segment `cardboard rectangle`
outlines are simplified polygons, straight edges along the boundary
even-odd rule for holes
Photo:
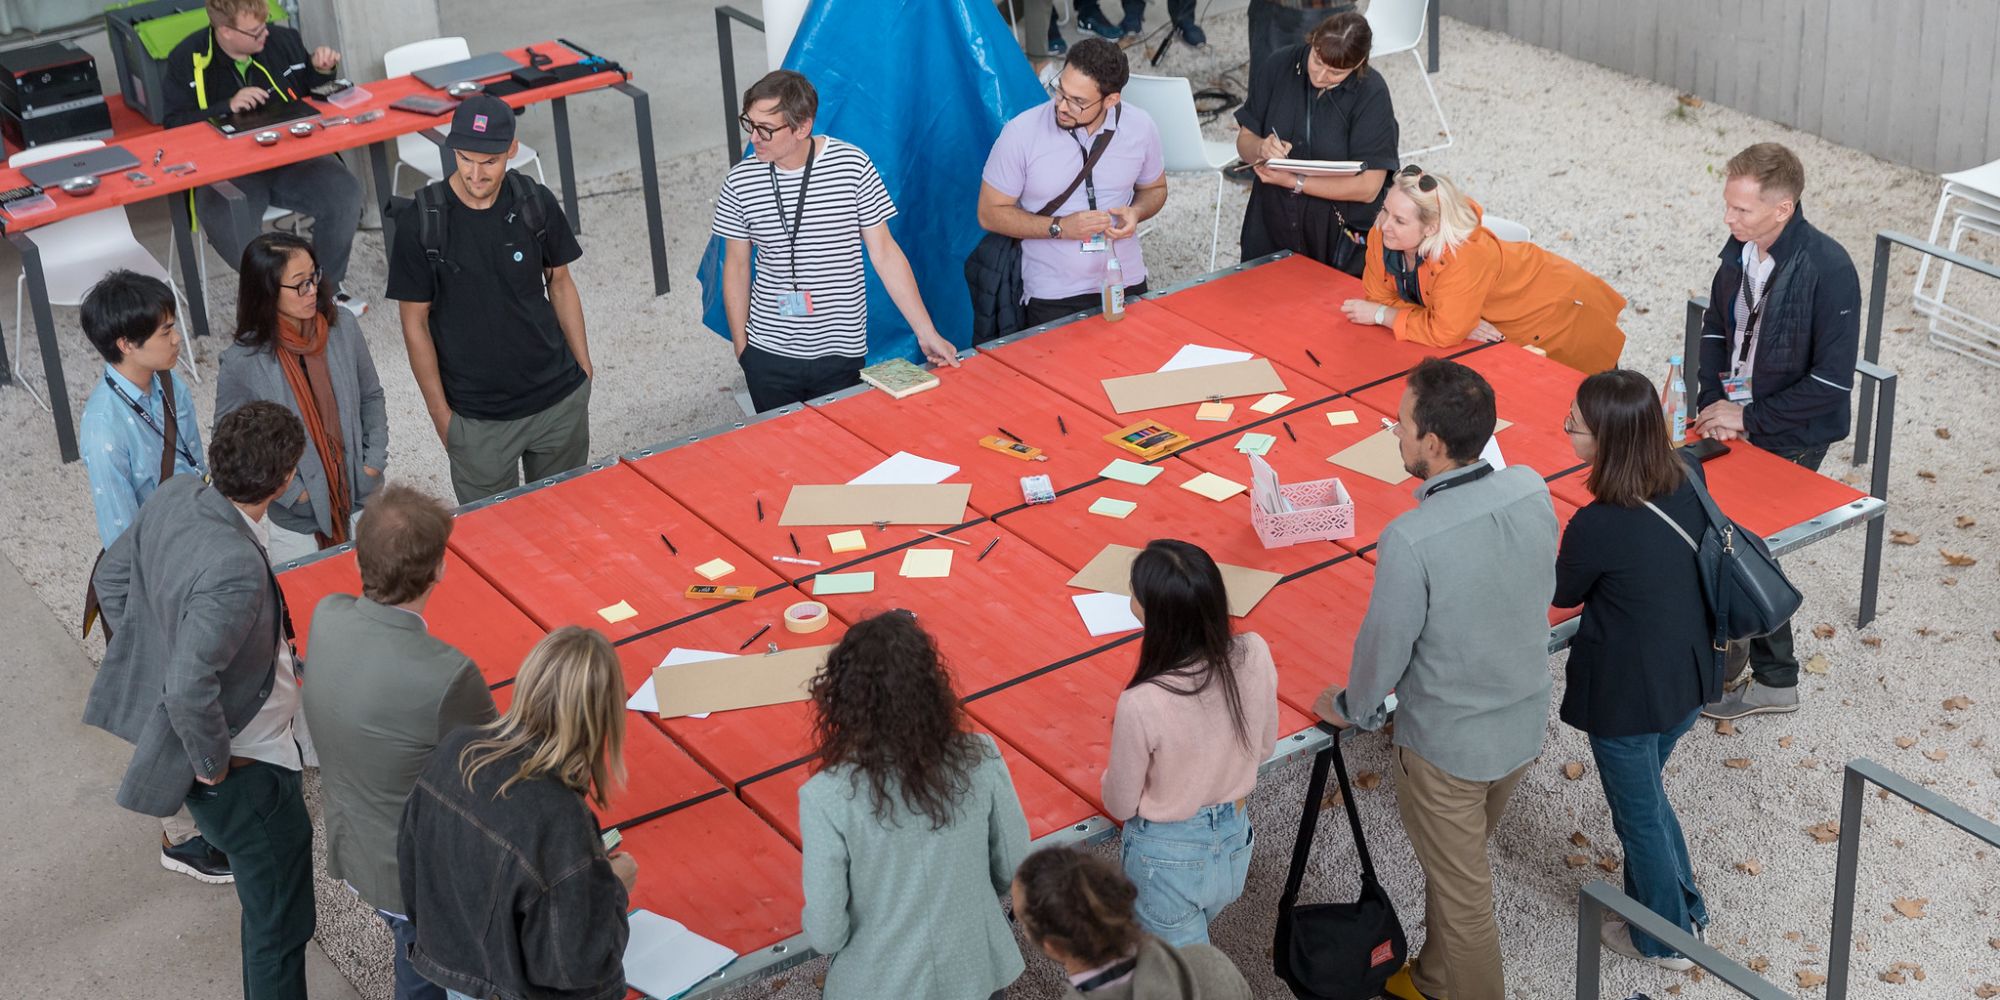
[[[881,522],[896,524],[957,524],[963,521],[971,485],[961,484],[852,485],[798,485],[792,487],[780,520],[781,525],[854,525]]]
[[[1207,400],[1213,397],[1225,398],[1282,391],[1286,388],[1268,359],[1254,358],[1249,360],[1166,372],[1149,373],[1105,379],[1101,382],[1116,413],[1125,413]]]
[[[1128,595],[1131,564],[1141,550],[1128,546],[1112,544],[1104,547],[1086,566],[1067,582],[1068,586],[1089,590]],[[1239,617],[1245,616],[1283,579],[1280,574],[1224,563],[1218,563],[1226,588],[1230,614]]]
[[[1244,485],[1211,473],[1205,472],[1181,484],[1182,488],[1216,501],[1224,501],[1247,489]]]
[[[1165,470],[1159,466],[1150,466],[1122,459],[1114,459],[1098,474],[1102,477],[1135,485],[1143,486],[1148,484]]]
[[[1088,513],[1119,519],[1127,517],[1137,506],[1136,502],[1129,501],[1108,497],[1098,497],[1088,509]]]
[[[716,558],[696,567],[695,572],[708,580],[713,581],[735,571],[735,566],[720,558]]]
[[[1250,407],[1253,411],[1266,414],[1273,414],[1294,401],[1293,397],[1277,393],[1265,395]]]
[[[823,666],[831,644],[782,651],[661,667],[654,670],[654,687],[662,718],[807,700],[807,685]]]
[[[867,546],[862,532],[858,530],[851,530],[828,534],[828,544],[832,553],[840,553],[865,550]]]
[[[813,593],[815,597],[873,592],[876,577],[873,571],[852,573],[824,573],[816,575],[813,579]]]
[[[905,550],[905,556],[899,571],[900,576],[912,578],[935,578],[946,577],[950,575],[953,560],[953,551],[936,549],[913,549]]]
[[[1400,484],[1411,477],[1404,467],[1397,439],[1393,431],[1384,428],[1328,458],[1329,462],[1392,485]]]

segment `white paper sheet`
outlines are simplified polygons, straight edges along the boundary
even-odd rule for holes
[[[1497,437],[1489,437],[1489,440],[1483,449],[1479,457],[1488,462],[1494,471],[1501,471],[1508,467],[1504,459],[1497,441]]]
[[[1165,372],[1249,360],[1255,356],[1248,352],[1228,350],[1190,344],[1183,346],[1158,372]]]
[[[1143,625],[1131,612],[1131,599],[1124,594],[1100,593],[1074,595],[1072,599],[1089,633],[1094,637],[1142,629]]]
[[[628,985],[656,998],[671,998],[690,989],[737,958],[736,953],[689,930],[679,922],[644,909],[638,909],[628,916],[628,942],[623,957],[623,971]]]
[[[940,483],[959,471],[960,467],[928,459],[904,451],[900,451],[876,466],[849,481],[848,485],[930,485]]]
[[[673,647],[658,666],[670,666],[729,658],[740,654]],[[625,704],[628,710],[644,712],[657,715],[660,711],[653,677],[649,675],[647,679]],[[706,718],[709,713],[701,713],[688,716],[694,718]]]

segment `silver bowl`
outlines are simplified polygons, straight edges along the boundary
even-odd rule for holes
[[[314,130],[315,126],[313,122],[307,121],[303,121],[292,124],[287,130],[294,136],[302,138],[311,134]]]
[[[84,196],[94,193],[100,186],[100,179],[95,176],[81,176],[69,178],[61,182],[60,187],[65,193],[74,196]]]
[[[258,145],[263,146],[270,146],[274,145],[279,141],[281,137],[279,132],[275,130],[266,130],[255,133],[254,138]]]
[[[446,91],[449,96],[461,98],[482,90],[481,84],[475,81],[458,81],[447,86]]]

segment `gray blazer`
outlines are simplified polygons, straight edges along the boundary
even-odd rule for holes
[[[888,821],[874,815],[865,780],[856,785],[851,768],[823,771],[808,779],[799,792],[804,888],[803,930],[814,950],[834,956],[823,986],[827,1000],[909,997],[930,1000],[983,1000],[1018,978],[1025,964],[997,897],[1008,890],[1015,871],[1028,849],[1028,827],[1008,770],[990,736],[978,735],[984,753],[950,824],[939,830],[897,800]]]
[[[213,777],[227,769],[232,738],[253,718],[271,693],[284,614],[282,597],[261,546],[238,508],[196,475],[180,475],[163,484],[142,507],[136,522],[105,551],[94,578],[105,619],[115,630],[87,700],[83,721],[135,744],[135,752],[115,798],[122,807],[150,815],[167,816],[179,809],[198,776]]]
[[[382,478],[365,476],[363,466],[385,471],[388,437],[385,396],[362,334],[354,318],[344,310],[335,309],[337,318],[330,330],[327,359],[337,403],[351,498],[356,512],[382,483]],[[216,384],[215,421],[251,401],[272,401],[300,412],[274,351],[233,344],[221,354]],[[298,533],[332,533],[326,473],[316,450],[309,444],[300,460],[294,484],[269,507],[269,517],[276,525]]]
[[[430,634],[419,615],[354,595],[336,594],[323,598],[313,616],[311,631],[312,681],[302,706],[319,755],[324,792],[329,875],[346,880],[369,906],[405,914],[398,881],[397,832],[407,798],[436,745],[454,728],[491,722],[496,712],[489,688],[471,659]]]

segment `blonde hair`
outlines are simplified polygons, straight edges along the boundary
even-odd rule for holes
[[[515,783],[550,776],[603,807],[612,786],[624,783],[625,694],[619,661],[610,640],[593,630],[569,625],[549,634],[525,657],[513,685],[513,700],[506,714],[484,727],[486,734],[466,745],[459,763],[469,790],[476,772],[509,754],[526,753],[518,770],[501,784],[498,794],[503,798]]]
[[[1436,232],[1423,238],[1416,249],[1421,257],[1435,261],[1462,245],[1480,226],[1479,213],[1455,184],[1444,175],[1424,172],[1413,166],[1394,174],[1394,185],[1417,207],[1419,223],[1424,227],[1437,226]],[[1430,191],[1423,190],[1426,181],[1435,182]]]
[[[268,11],[267,0],[206,0],[206,8],[211,20],[217,23],[233,26],[236,20],[246,14]]]
[[[1748,177],[1756,181],[1762,193],[1779,198],[1798,199],[1802,194],[1805,183],[1805,171],[1802,163],[1793,151],[1781,144],[1766,142],[1751,145],[1731,158],[1726,165],[1726,178]]]

